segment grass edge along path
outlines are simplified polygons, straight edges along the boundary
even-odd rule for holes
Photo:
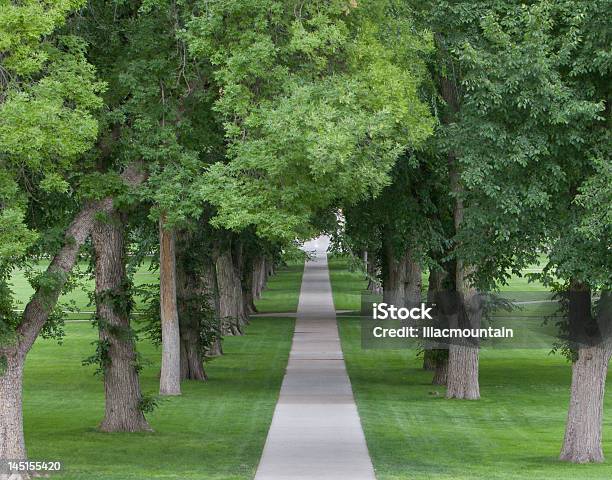
[[[354,317],[338,317],[341,340],[347,367],[372,460],[379,480],[422,479],[449,480],[497,479],[512,480],[534,479],[541,480],[612,479],[612,393],[606,396],[604,419],[604,452],[607,456],[607,463],[584,465],[568,464],[557,460],[562,441],[568,405],[571,367],[562,356],[549,354],[549,349],[482,351],[480,380],[482,399],[474,402],[444,399],[444,388],[430,385],[432,373],[421,370],[422,361],[416,357],[414,350],[361,350],[359,320]],[[359,292],[365,285],[362,274],[348,272],[344,261],[337,258],[330,262],[330,276],[336,299],[343,303],[335,308],[358,310]],[[607,389],[612,386],[610,374]]]
[[[188,381],[183,383],[182,397],[163,399],[155,411],[147,416],[155,433],[119,434],[102,434],[95,428],[104,415],[103,384],[100,378],[93,375],[94,367],[83,367],[80,361],[93,353],[92,341],[96,338],[96,331],[87,323],[66,323],[66,337],[62,346],[51,340],[38,340],[26,364],[24,395],[25,432],[29,455],[32,460],[62,460],[64,471],[50,478],[66,480],[197,479],[241,480],[253,478],[269,428],[287,363],[294,327],[294,318],[253,318],[243,337],[227,337],[224,341],[225,355],[209,362],[206,367],[210,379],[207,383]],[[296,264],[282,269],[271,279],[260,303],[267,309],[283,310],[298,303],[302,266]],[[139,342],[138,349],[146,363],[141,375],[143,393],[156,393],[158,385],[160,351],[144,340]]]

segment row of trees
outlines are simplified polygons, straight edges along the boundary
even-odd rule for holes
[[[22,381],[25,358],[38,336],[61,336],[62,311],[57,299],[74,285],[74,269],[80,260],[90,259],[95,280],[95,319],[100,338],[89,362],[97,364],[104,375],[106,411],[100,427],[104,432],[149,430],[144,414],[152,402],[140,392],[133,312],[135,294],[142,293],[132,284],[134,270],[153,253],[159,261],[159,293],[143,292],[149,298],[145,324],[147,334],[161,345],[160,395],[180,395],[181,379],[205,380],[204,356],[221,354],[221,336],[241,334],[280,252],[292,248],[297,238],[308,238],[333,216],[331,206],[340,198],[353,202],[381,189],[399,152],[422,143],[433,131],[433,120],[418,93],[424,66],[418,51],[430,49],[428,34],[418,32],[393,2],[359,8],[355,1],[288,2],[267,0],[223,1],[170,1],[60,0],[18,3],[7,0],[0,2],[0,218],[1,225],[0,284],[0,459],[26,458],[22,421]],[[14,268],[29,269],[35,293],[20,314],[9,286]],[[34,274],[36,263],[51,258],[45,272]],[[394,17],[393,29],[384,27],[388,13]]]
[[[432,31],[436,50],[429,58],[429,82],[424,86],[438,121],[436,131],[423,149],[407,150],[394,167],[391,184],[378,197],[346,207],[346,243],[354,252],[367,252],[370,275],[378,276],[387,302],[407,306],[421,299],[421,270],[429,269],[428,299],[435,300],[437,292],[453,292],[463,303],[465,325],[478,326],[484,310],[476,292],[494,290],[545,252],[548,264],[537,278],[567,299],[567,322],[560,333],[572,333],[564,348],[573,362],[571,396],[561,459],[579,463],[603,461],[601,441],[604,387],[611,354],[609,289],[612,284],[610,124],[610,88],[609,23],[604,17],[611,12],[609,2],[553,2],[486,1],[482,2],[423,2],[415,7],[421,23]],[[447,398],[479,399],[478,348],[468,345],[451,345],[449,350],[425,351],[425,367],[435,369],[434,382],[447,385]],[[596,307],[590,300],[600,295]]]
[[[610,284],[609,60],[605,2],[484,0],[480,2],[315,0],[199,0],[171,1],[60,0],[20,3],[0,1],[0,458],[26,458],[22,429],[21,388],[25,357],[38,336],[60,332],[59,295],[72,285],[71,273],[81,257],[94,259],[96,319],[101,335],[94,358],[104,370],[107,410],[102,430],[146,430],[131,316],[134,291],[130,275],[146,254],[159,254],[160,291],[149,304],[150,334],[162,344],[161,395],[179,395],[181,378],[205,379],[201,354],[220,354],[219,335],[240,334],[271,266],[280,251],[334,223],[337,208],[345,212],[348,242],[380,265],[385,296],[397,305],[420,301],[420,270],[430,268],[430,290],[453,289],[477,317],[476,291],[495,287],[546,249],[550,263],[544,277],[582,292],[607,291]],[[609,345],[577,348],[568,427],[562,458],[577,462],[601,460],[601,412]],[[433,356],[442,380],[447,367],[448,397],[478,399],[478,350],[456,346]],[[22,313],[16,313],[9,280],[14,268],[27,268],[42,258],[52,258],[47,271],[32,277],[35,293]]]

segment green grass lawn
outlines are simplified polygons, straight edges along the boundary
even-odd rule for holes
[[[586,479],[591,480],[612,478],[612,398],[609,394],[606,401],[607,416],[604,421],[604,451],[609,458],[608,463],[596,465],[569,465],[557,460],[563,436],[569,396],[571,368],[562,356],[549,354],[550,348],[485,350],[481,353],[480,382],[482,399],[474,402],[444,399],[444,388],[430,385],[432,374],[421,369],[422,361],[416,357],[416,350],[362,350],[361,345],[360,326],[358,318],[340,317],[339,322],[342,346],[369,449],[379,480],[410,479],[470,480],[475,479],[530,479],[539,480]],[[333,259],[330,263],[332,284],[337,309],[359,309],[359,293],[365,286],[362,274],[347,272],[341,259]]]
[[[78,286],[60,297],[60,303],[77,308],[79,312],[90,312],[96,308],[90,304],[90,298],[89,293],[93,291],[94,285],[93,279],[87,273],[87,264],[84,262],[80,262],[75,270],[76,275],[79,279]],[[16,302],[15,308],[23,309],[31,296],[33,291],[23,271],[15,270],[11,277],[10,284],[13,291]],[[146,284],[154,283],[158,281],[158,272],[149,270],[150,261],[145,261],[134,274],[134,284],[138,286]],[[73,319],[88,319],[91,315],[84,313],[69,314],[68,318]],[[33,268],[37,271],[42,271],[47,268],[49,262],[40,262]],[[141,306],[141,299],[137,297],[135,299],[137,306]]]
[[[81,366],[82,359],[92,354],[92,343],[97,333],[88,323],[67,322],[64,343],[60,346],[54,341],[38,339],[26,362],[24,393],[25,436],[30,458],[41,460],[62,460],[65,471],[52,477],[69,480],[82,479],[118,480],[135,479],[249,479],[253,477],[264,444],[285,369],[291,342],[294,320],[289,318],[260,318],[253,318],[243,337],[229,337],[224,340],[225,355],[206,364],[209,382],[184,382],[182,397],[164,399],[153,413],[147,415],[155,433],[131,434],[107,434],[98,432],[96,427],[102,418],[104,408],[103,385],[101,379],[93,375],[94,368]],[[297,304],[302,267],[294,265],[280,271],[270,282],[261,302],[266,308],[284,311]],[[160,351],[147,342],[141,341],[137,347],[148,362],[141,374],[142,389],[146,393],[157,393]]]
[[[328,260],[328,264],[332,286],[332,292],[335,308],[337,310],[360,310],[361,293],[367,286],[367,281],[363,273],[356,271],[348,271],[346,260],[341,257],[335,256],[330,256]]]
[[[262,298],[255,302],[259,313],[287,312],[293,312],[297,311],[303,268],[303,262],[293,262],[283,268],[283,283],[273,282],[267,286],[266,294]]]
[[[280,269],[282,281],[274,280],[268,284],[265,295],[255,302],[260,313],[295,312],[298,304],[303,268],[303,262],[291,262]],[[67,305],[74,305],[80,312],[90,312],[96,308],[90,304],[89,292],[94,288],[93,280],[85,275],[86,265],[81,263],[78,269],[82,278],[80,286],[61,296],[60,301]],[[16,308],[23,309],[33,292],[28,280],[22,271],[16,270],[11,277],[11,287],[15,294]],[[158,282],[158,271],[149,271],[149,262],[147,261],[139,268],[134,277],[134,282],[136,286]],[[74,319],[87,319],[91,315],[80,313],[70,313],[67,318]],[[47,267],[48,262],[42,262],[35,267],[40,271]],[[140,298],[135,298],[137,306],[141,305]]]
[[[347,261],[339,256],[330,256],[328,264],[333,283],[333,294],[336,310],[360,310],[361,292],[368,286],[364,273],[347,270]],[[508,281],[507,285],[502,288],[499,295],[514,301],[527,301],[549,299],[551,294],[541,283],[531,281],[525,276],[512,276]],[[540,271],[544,265],[543,259],[539,264],[527,269],[523,273],[534,273]],[[423,272],[423,288],[427,289],[428,272]]]

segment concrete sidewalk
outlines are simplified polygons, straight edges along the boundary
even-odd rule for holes
[[[339,339],[329,277],[326,252],[328,240],[323,237],[306,244],[306,251],[316,250],[316,257],[306,263],[301,288],[295,331],[287,369],[281,389],[279,398],[255,479],[260,480],[337,480],[374,480],[375,476],[358,415],[344,361]]]

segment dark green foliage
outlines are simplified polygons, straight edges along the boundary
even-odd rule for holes
[[[146,414],[151,413],[158,407],[163,400],[163,398],[157,395],[144,394],[140,400],[138,405],[138,409],[142,412]]]
[[[82,366],[96,366],[94,373],[94,375],[102,375],[110,364],[111,360],[109,353],[110,344],[110,340],[97,340],[90,343],[95,347],[95,353],[88,357],[82,360]]]

